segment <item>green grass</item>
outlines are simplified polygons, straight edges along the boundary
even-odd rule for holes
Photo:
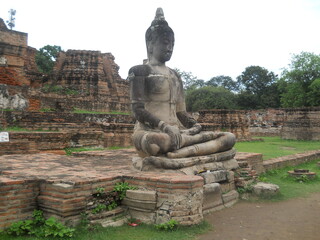
[[[246,152],[259,153],[263,154],[263,159],[265,160],[269,159],[303,152],[313,150],[320,150],[320,141],[310,141],[288,140],[283,140],[279,137],[260,137],[265,141],[247,142],[240,142],[236,143],[235,147],[237,151],[242,152]]]
[[[82,147],[66,148],[65,150],[67,155],[72,155],[73,152],[80,152],[91,151],[108,150],[116,150],[123,149],[132,148],[132,146],[128,147],[112,146],[114,147],[106,147],[108,148],[100,147]]]
[[[73,113],[91,114],[107,114],[122,115],[130,115],[130,113],[126,112],[113,111],[109,112],[94,111],[81,109],[75,109],[74,108]]]
[[[10,126],[12,127],[0,128],[0,131],[13,132],[40,132],[57,132],[57,130],[44,130],[40,128],[41,129],[36,129],[32,130],[23,128],[22,127],[14,126]]]
[[[320,168],[317,164],[320,160],[320,159],[301,164],[297,166],[287,167],[279,169],[269,171],[265,173],[260,175],[259,179],[264,181],[278,185],[280,188],[280,194],[277,196],[272,198],[273,201],[286,200],[292,198],[301,197],[305,197],[314,192],[320,192]],[[313,179],[306,181],[300,181],[294,178],[289,176],[287,172],[294,169],[307,169],[311,172],[316,172],[317,176]]]
[[[136,227],[133,227],[125,225],[120,227],[109,227],[105,228],[99,227],[95,230],[77,229],[72,240],[104,240],[108,239],[119,240],[188,240],[195,239],[195,236],[206,232],[211,229],[211,225],[206,222],[202,222],[201,224],[192,226],[178,226],[177,230],[171,231],[160,231],[156,229],[153,225],[142,224]],[[31,240],[54,239],[52,238],[47,238],[25,237],[16,237],[8,235],[0,234],[0,240]]]

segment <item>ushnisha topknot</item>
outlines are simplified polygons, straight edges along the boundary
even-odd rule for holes
[[[162,8],[157,8],[155,17],[151,24],[151,26],[147,29],[145,37],[146,39],[146,44],[154,39],[154,37],[153,35],[159,36],[161,34],[172,34],[174,37],[174,33],[173,31],[169,26],[166,20],[165,21],[164,13]]]

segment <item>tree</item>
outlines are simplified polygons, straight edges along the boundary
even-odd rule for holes
[[[244,100],[239,102],[240,107],[246,109],[252,109],[272,107],[279,107],[280,102],[279,98],[279,94],[277,86],[277,76],[273,73],[262,67],[258,66],[248,66],[245,70],[241,75],[237,77],[237,81],[240,91],[239,95],[239,99]],[[252,102],[247,100],[252,98]],[[247,105],[241,105],[243,104],[249,104]]]
[[[235,109],[236,107],[235,94],[234,94],[228,90],[222,87],[217,87],[207,86],[201,88],[188,90],[188,92],[186,96],[186,99],[187,111],[198,111],[202,109]]]
[[[10,28],[11,31],[15,26],[15,17],[14,17],[16,14],[16,10],[12,9],[11,9],[8,11],[9,15],[9,20],[6,21],[8,25]]]
[[[201,80],[199,79],[190,72],[180,71],[182,70],[176,69],[175,70],[179,75],[181,78],[183,82],[183,86],[184,90],[189,90],[203,87],[205,84],[204,80]]]
[[[52,45],[47,45],[41,48],[40,48],[36,55],[35,60],[36,58],[36,63],[40,72],[42,72],[48,74],[52,72],[56,59],[58,56],[59,52],[63,51],[62,50],[60,46],[55,46],[57,45],[51,46]]]
[[[318,92],[320,73],[320,56],[313,53],[305,52],[300,52],[302,53],[293,56],[290,63],[288,68],[283,70],[281,79],[279,83],[279,88],[282,92],[281,97],[281,105],[284,107],[300,107],[315,106],[319,106],[319,92]]]
[[[224,87],[224,88],[234,92],[236,92],[239,90],[238,83],[234,81],[233,80],[232,78],[228,76],[221,75],[212,78],[208,81],[206,82],[206,86],[220,87]]]

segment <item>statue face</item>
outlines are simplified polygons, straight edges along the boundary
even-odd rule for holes
[[[174,38],[170,33],[169,35],[165,34],[165,35],[158,36],[155,42],[151,43],[150,50],[151,56],[160,62],[165,63],[165,62],[170,60],[172,55],[174,44]]]

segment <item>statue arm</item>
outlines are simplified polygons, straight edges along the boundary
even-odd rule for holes
[[[145,108],[145,79],[146,77],[149,73],[149,69],[148,67],[144,65],[139,65],[141,66],[136,66],[130,69],[129,71],[129,75],[128,79],[130,80],[130,94],[131,106],[133,114],[136,120],[154,129],[154,128],[158,127],[160,120],[160,119],[156,117],[148,111]]]
[[[181,78],[177,73],[178,72],[174,71],[178,79],[178,85],[179,87],[178,92],[177,111],[177,116],[179,120],[185,128],[188,128],[186,130],[182,130],[181,133],[192,135],[198,134],[201,130],[202,128],[200,124],[191,116],[187,113],[186,109],[184,93],[183,86]]]

